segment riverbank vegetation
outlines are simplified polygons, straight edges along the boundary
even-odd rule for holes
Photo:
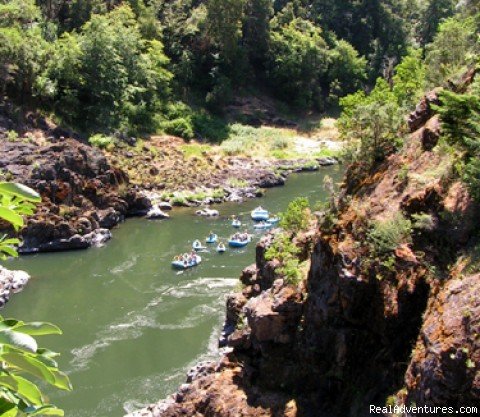
[[[310,112],[334,112],[341,98],[358,90],[369,90],[380,75],[390,79],[402,57],[408,56],[411,61],[426,54],[429,83],[436,83],[450,73],[453,65],[462,66],[466,51],[471,45],[474,22],[461,21],[456,18],[442,21],[455,13],[454,1],[403,2],[399,0],[377,1],[371,4],[318,0],[273,1],[257,0],[205,0],[194,2],[187,0],[113,1],[90,0],[84,1],[2,0],[0,4],[0,22],[1,102],[16,105],[8,110],[21,115],[35,110],[86,136],[99,135],[125,140],[132,136],[163,132],[189,140],[194,138],[217,142],[226,141],[226,152],[236,152],[239,133],[245,142],[252,134],[247,125],[267,124],[280,125],[302,119]],[[261,107],[245,112],[237,104],[245,97],[265,97],[276,102],[273,111]],[[267,146],[274,147],[273,155],[292,156],[283,151],[282,131],[274,131],[276,139]],[[106,147],[116,142],[94,136],[92,143]],[[397,95],[413,101],[408,84]],[[410,47],[421,47],[423,52],[409,53]],[[409,66],[404,64],[405,76],[412,77]],[[456,48],[447,47],[454,39]]]

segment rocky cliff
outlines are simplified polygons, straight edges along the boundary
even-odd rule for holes
[[[308,277],[298,285],[288,284],[278,269],[278,261],[265,259],[265,250],[271,243],[272,235],[258,244],[256,264],[244,270],[241,279],[244,290],[228,298],[224,343],[229,347],[220,362],[199,367],[173,397],[138,412],[133,416],[190,416],[201,417],[272,416],[276,417],[369,416],[369,405],[480,406],[479,278],[476,274],[478,206],[472,201],[465,187],[454,174],[452,153],[438,144],[441,126],[430,105],[439,101],[436,91],[427,94],[408,121],[412,131],[402,149],[359,180],[354,167],[348,172],[335,212],[321,218],[320,225],[294,240],[310,263]],[[385,224],[400,228],[399,217],[408,228],[408,241],[398,245],[386,254],[375,250],[369,238],[373,225]]]

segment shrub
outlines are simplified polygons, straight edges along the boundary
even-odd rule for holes
[[[14,142],[18,140],[18,133],[16,131],[10,130],[8,131],[7,132],[7,141],[10,142]]]
[[[224,153],[228,156],[232,156],[240,154],[244,152],[245,148],[242,142],[228,141],[227,141],[222,144],[222,149]]]
[[[168,105],[165,112],[164,119],[159,122],[159,129],[167,134],[168,134],[180,137],[186,140],[190,140],[195,137],[192,118],[193,111],[189,106],[181,102],[176,102]]]
[[[282,150],[288,148],[290,142],[288,138],[280,137],[276,137],[278,138],[275,138],[271,146],[271,149],[274,150]]]
[[[282,213],[280,217],[281,217],[280,226],[284,229],[291,232],[296,233],[307,228],[311,219],[311,214],[309,206],[308,198],[299,197],[289,203],[288,207],[285,213]]]
[[[420,230],[429,231],[433,230],[435,227],[435,221],[432,215],[431,215],[427,213],[421,213],[417,214],[413,214],[412,216],[413,220],[413,228],[416,229]]]
[[[192,114],[192,121],[194,130],[197,136],[203,139],[214,142],[220,142],[228,137],[229,133],[229,128],[227,124],[219,117],[210,115],[205,112],[200,112]]]
[[[276,259],[282,264],[277,270],[284,278],[286,283],[294,285],[297,285],[301,278],[300,265],[298,257],[300,250],[292,241],[286,233],[281,233],[276,235],[273,242],[266,252],[265,255],[266,260],[271,260]]]
[[[177,118],[177,119],[165,121],[160,124],[160,128],[166,133],[171,135],[180,137],[186,140],[190,140],[194,138],[194,134],[193,127],[191,121],[185,118]]]
[[[92,136],[91,136],[88,141],[92,146],[97,147],[101,149],[110,149],[114,147],[115,145],[115,140],[113,137],[100,134],[96,134]]]
[[[373,222],[373,226],[369,233],[368,238],[374,249],[377,254],[385,254],[391,252],[403,243],[408,243],[411,241],[412,225],[411,221],[407,219],[401,214],[396,214],[393,218],[386,220]]]

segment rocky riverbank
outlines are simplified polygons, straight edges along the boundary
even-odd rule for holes
[[[242,272],[242,291],[228,297],[224,341],[228,349],[219,362],[201,366],[172,397],[129,416],[134,417],[235,417],[239,416],[276,417],[369,416],[370,405],[480,406],[480,340],[478,265],[478,205],[474,204],[462,182],[451,173],[454,157],[436,146],[440,135],[440,125],[431,110],[431,104],[439,100],[436,92],[426,96],[409,120],[412,132],[403,149],[365,176],[359,177],[354,165],[350,170],[334,211],[319,215],[320,225],[293,240],[301,250],[300,260],[310,263],[308,275],[299,285],[289,284],[279,271],[279,260],[265,260],[265,252],[273,237],[267,236],[257,247],[256,263]],[[408,227],[409,243],[400,244],[387,256],[377,253],[369,237],[373,226],[382,224],[391,227]],[[405,219],[404,226],[395,223],[399,217]],[[410,169],[406,175],[403,169],[407,164]]]
[[[26,184],[40,193],[43,200],[35,214],[29,218],[21,234],[23,242],[19,253],[28,253],[80,249],[103,244],[111,237],[109,230],[124,220],[127,216],[146,215],[153,219],[168,218],[163,209],[173,206],[205,206],[226,201],[238,201],[263,195],[263,189],[283,185],[290,173],[305,170],[315,170],[322,166],[337,163],[333,158],[322,158],[318,160],[276,161],[236,157],[226,157],[218,151],[205,152],[198,156],[192,156],[185,153],[183,140],[168,136],[156,137],[131,145],[124,143],[109,151],[103,151],[84,142],[74,134],[63,130],[41,118],[30,117],[19,127],[0,110],[0,179],[6,181],[14,181]]]

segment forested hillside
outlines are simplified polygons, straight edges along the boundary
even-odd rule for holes
[[[13,103],[20,112],[39,110],[61,124],[86,134],[103,133],[119,136],[165,131],[189,139],[195,136],[209,137],[209,133],[205,126],[213,115],[222,115],[226,106],[239,95],[267,94],[283,102],[287,110],[302,114],[311,111],[327,111],[337,106],[339,98],[359,90],[370,91],[378,77],[383,77],[391,87],[394,83],[395,67],[407,55],[409,60],[403,69],[409,82],[420,83],[424,80],[413,80],[412,66],[425,66],[426,82],[436,86],[465,64],[475,43],[475,21],[465,17],[465,11],[477,7],[475,1],[457,5],[455,0],[376,0],[355,2],[340,0],[138,0],[113,1],[91,0],[0,0],[0,99],[2,103]]]

